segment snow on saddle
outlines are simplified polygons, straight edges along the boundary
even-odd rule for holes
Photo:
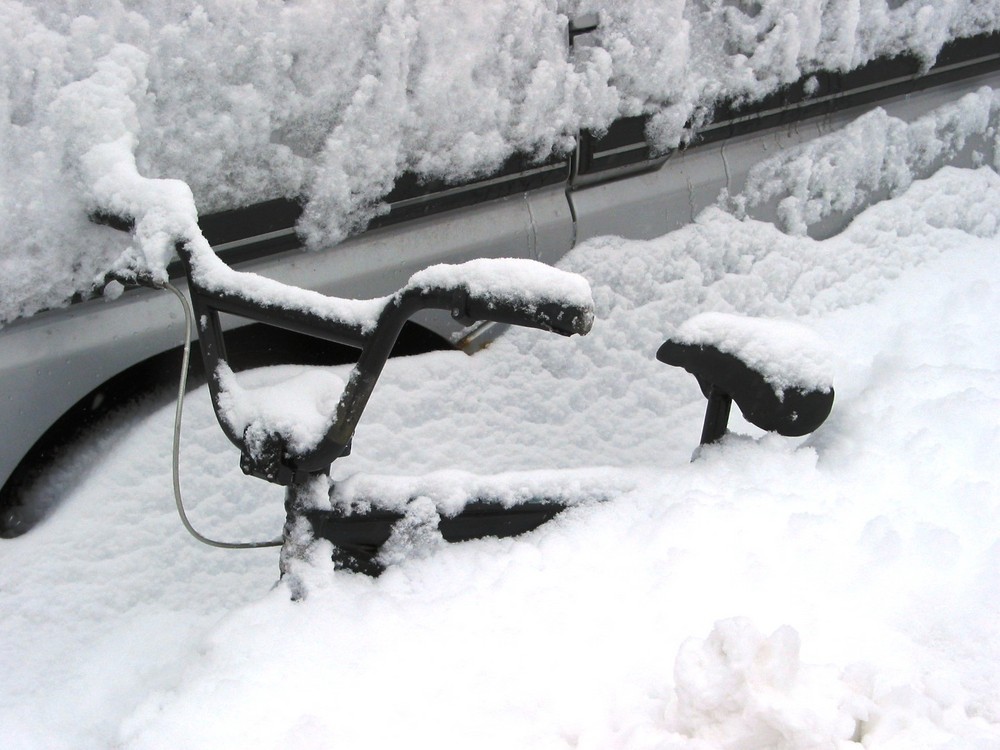
[[[750,318],[719,313],[704,313],[688,320],[657,350],[658,361],[683,368],[695,376],[708,402],[701,440],[702,445],[718,441],[726,434],[732,401],[736,402],[747,421],[765,430],[788,436],[803,436],[817,429],[829,415],[834,401],[829,352],[815,334],[804,326],[787,321]]]

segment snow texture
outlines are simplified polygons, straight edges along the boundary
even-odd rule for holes
[[[277,434],[283,437],[289,451],[300,456],[315,447],[329,431],[345,382],[339,375],[317,368],[301,368],[278,367],[270,370],[265,378],[257,377],[252,383],[240,382],[230,368],[223,362],[216,372],[220,387],[219,404],[220,414],[235,434],[243,436],[252,455],[259,455],[261,447],[269,437]]]
[[[403,171],[454,182],[490,172],[516,151],[542,158],[568,151],[579,128],[600,131],[621,115],[653,114],[650,136],[659,149],[684,142],[720,99],[753,100],[814,70],[848,70],[881,55],[912,52],[929,65],[947,40],[1000,28],[997,0],[857,1],[832,3],[765,0],[751,3],[630,1],[595,5],[584,0],[360,0],[331,7],[321,0],[75,0],[69,3],[1,1],[0,16],[0,323],[66,302],[73,294],[101,286],[109,270],[138,268],[159,278],[176,230],[190,226],[194,206],[201,214],[283,196],[308,200],[299,230],[313,249],[338,241],[386,209],[383,199]],[[89,224],[88,211],[138,209],[138,248],[112,230]],[[597,10],[601,22],[591,41],[568,50],[567,20]],[[156,215],[163,202],[183,210]]]
[[[707,210],[686,228],[646,243],[601,237],[574,250],[563,266],[589,280],[598,314],[593,333],[581,340],[515,330],[475,357],[441,352],[388,363],[356,436],[353,454],[333,466],[339,503],[387,497],[410,511],[384,554],[390,570],[378,581],[331,570],[329,546],[317,542],[278,585],[275,552],[202,548],[184,534],[173,507],[168,459],[173,407],[141,406],[66,454],[35,490],[55,508],[43,526],[0,547],[0,747],[39,748],[514,747],[988,749],[1000,746],[1000,394],[1000,177],[985,148],[977,169],[935,168],[968,133],[996,149],[996,93],[982,92],[905,130],[877,112],[815,150],[760,166],[743,193]],[[319,0],[34,4],[0,1],[0,320],[61,302],[112,268],[157,270],[179,235],[191,239],[212,284],[234,288],[193,233],[194,213],[280,195],[310,196],[302,231],[320,245],[365,222],[402,169],[454,179],[492,169],[514,150],[558,152],[577,126],[602,127],[618,114],[653,112],[656,142],[669,147],[721,96],[754,97],[820,66],[846,70],[878,54],[915,50],[928,64],[948,38],[997,27],[997,2],[625,2],[602,7],[597,43],[566,54],[565,17],[594,8],[583,2],[444,3],[358,0],[333,12]],[[708,312],[798,321],[832,344],[838,406],[820,430],[804,440],[762,434],[733,415],[733,433],[689,463],[705,404],[692,378],[654,361],[653,352],[683,321]],[[271,538],[284,521],[281,490],[242,476],[202,388],[188,403],[182,458],[183,482],[195,524],[219,538]],[[475,491],[510,504],[549,489],[576,497],[577,505],[525,537],[442,546],[431,526]],[[130,212],[137,220],[137,247],[84,218],[96,207]],[[808,236],[816,218],[873,203],[843,231],[824,240]],[[785,199],[784,230],[753,218],[756,202]],[[287,381],[288,372],[263,372],[244,387]],[[860,167],[857,139],[870,139],[872,172]],[[293,292],[266,285],[251,293],[270,300]],[[370,321],[372,308],[328,311]],[[333,386],[346,372],[308,374]],[[308,596],[291,602],[291,580]]]
[[[925,177],[945,164],[953,164],[967,148],[970,162],[977,164],[989,163],[1000,170],[1000,92],[984,87],[909,123],[890,116],[880,107],[862,116],[846,127],[759,163],[752,168],[740,196],[731,203],[740,215],[753,214],[753,208],[777,200],[777,214],[783,229],[794,234],[803,235],[816,223],[834,214],[847,214],[879,197],[900,194],[918,177]]]
[[[709,208],[692,226],[648,242],[596,239],[573,251],[565,268],[584,274],[593,288],[598,319],[590,336],[571,339],[515,329],[475,357],[443,352],[389,361],[358,431],[352,455],[333,465],[342,499],[418,497],[385,555],[391,568],[378,580],[331,570],[328,545],[314,544],[310,558],[287,561],[307,597],[292,603],[273,550],[237,552],[204,548],[186,536],[173,511],[168,457],[173,405],[133,413],[70,453],[37,490],[60,500],[49,520],[26,536],[0,544],[0,745],[15,748],[121,748],[550,747],[843,749],[990,748],[1000,746],[1000,488],[994,462],[1000,448],[1000,356],[994,344],[1000,291],[1000,175],[987,165],[974,170],[946,168],[862,212],[843,233],[825,240],[789,236],[772,225]],[[819,334],[834,350],[837,407],[819,431],[802,440],[763,434],[733,416],[732,433],[691,464],[705,402],[692,378],[653,359],[664,335],[699,313],[714,312],[795,320]],[[242,476],[202,389],[188,399],[181,477],[196,526],[227,538],[270,538],[285,520],[280,489]],[[496,492],[512,503],[533,488],[578,491],[583,501],[530,535],[442,546],[431,530],[435,515],[470,491]]]

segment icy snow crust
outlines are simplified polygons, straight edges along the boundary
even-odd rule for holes
[[[564,486],[585,500],[529,536],[442,546],[418,534],[396,548],[392,568],[379,580],[331,571],[324,545],[295,570],[309,591],[305,602],[291,603],[272,551],[237,553],[204,548],[186,536],[172,507],[168,458],[173,406],[124,421],[79,450],[38,490],[63,500],[49,521],[25,537],[0,544],[0,746],[22,748],[486,747],[762,748],[994,748],[1000,745],[1000,484],[1000,350],[995,344],[1000,300],[1000,177],[993,168],[942,170],[863,212],[842,234],[818,242],[713,207],[684,229],[648,242],[596,239],[573,251],[564,267],[585,275],[594,290],[598,319],[590,336],[572,339],[515,330],[475,357],[445,352],[389,362],[356,436],[353,455],[333,467],[346,497],[417,492],[427,518],[469,489],[497,490],[512,502],[531,488]],[[764,436],[733,415],[731,436],[690,463],[705,403],[692,377],[653,359],[662,338],[695,314],[714,312],[795,320],[813,330],[833,348],[837,404],[828,421],[807,440]],[[194,523],[221,538],[271,538],[284,520],[280,489],[243,477],[202,390],[188,400],[181,475]]]
[[[896,2],[873,0],[827,3],[768,0],[753,3],[633,1],[602,5],[596,43],[567,52],[567,19],[596,9],[592,4],[570,0],[364,0],[331,6],[322,0],[169,0],[102,0],[31,4],[0,0],[0,323],[64,302],[76,291],[86,291],[111,268],[148,264],[156,276],[170,251],[179,216],[187,226],[195,209],[204,213],[280,196],[305,196],[309,201],[299,230],[314,249],[340,239],[385,209],[381,202],[403,170],[453,181],[489,172],[518,150],[543,158],[568,149],[578,128],[604,129],[619,115],[653,114],[651,137],[659,148],[675,147],[721,98],[755,99],[816,69],[847,70],[879,56],[911,51],[930,64],[946,40],[1000,28],[1000,7],[995,0]],[[90,210],[162,205],[169,196],[173,218],[141,215],[138,253],[119,233],[87,223]],[[139,177],[181,182],[144,184]]]

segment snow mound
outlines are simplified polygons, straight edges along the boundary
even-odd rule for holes
[[[334,464],[333,477],[349,500],[383,492],[397,501],[416,489],[423,499],[389,551],[396,563],[378,581],[331,570],[329,547],[317,544],[310,562],[296,561],[311,597],[293,604],[272,552],[236,553],[201,547],[184,535],[172,506],[168,456],[173,408],[140,411],[68,454],[37,491],[61,499],[59,510],[30,535],[1,544],[0,744],[12,747],[234,748],[403,746],[692,748],[994,748],[1000,745],[1000,487],[995,466],[1000,447],[1000,349],[992,345],[1000,312],[1000,175],[985,164],[976,169],[944,168],[863,212],[839,235],[820,241],[712,207],[682,230],[645,243],[602,237],[573,251],[564,266],[589,280],[598,316],[593,334],[579,340],[515,330],[473,359],[453,351],[389,362],[357,433],[353,455]],[[831,343],[839,408],[819,431],[799,442],[750,433],[709,447],[697,463],[687,461],[704,405],[693,379],[653,360],[663,334],[699,313],[721,313],[799,320]],[[269,538],[285,521],[280,489],[243,477],[202,391],[189,401],[182,467],[195,525],[230,538]],[[551,482],[582,495],[608,489],[608,502],[581,502],[529,536],[440,546],[426,524],[460,493],[502,484],[505,502]],[[848,24],[841,32],[851,48],[857,27],[933,41],[946,25],[915,29],[905,18],[938,19],[945,6],[861,4],[825,8]],[[748,8],[719,4],[705,13],[743,19],[749,33],[759,24]],[[245,65],[277,37],[263,34],[249,39]],[[982,6],[955,4],[953,12],[986,15]],[[188,26],[207,25],[205,10],[193,10]],[[230,18],[265,7],[236,4]],[[776,20],[765,2],[760,23]]]
[[[350,458],[333,467],[347,499],[427,493],[387,554],[397,564],[376,581],[332,571],[322,543],[295,571],[311,592],[305,603],[291,604],[284,585],[215,628],[184,676],[125,712],[117,740],[131,748],[429,743],[437,747],[464,747],[488,727],[487,747],[751,748],[995,746],[1000,736],[997,700],[996,533],[997,492],[991,457],[1000,441],[1000,357],[984,345],[1000,304],[997,285],[1000,177],[985,167],[975,171],[946,169],[859,216],[845,234],[820,242],[712,210],[692,226],[652,242],[593,241],[566,259],[591,282],[600,315],[592,335],[574,342],[516,331],[470,361],[457,354],[390,362]],[[726,439],[693,464],[687,461],[703,403],[689,379],[651,361],[662,327],[717,308],[798,317],[836,347],[840,409],[804,444],[770,437]],[[607,503],[582,503],[527,537],[442,546],[429,529],[451,494],[490,484],[490,478],[429,473],[460,465],[514,486],[521,470],[581,466],[581,489],[600,485],[594,466],[612,465],[603,481],[620,491]]]
[[[690,639],[680,646],[674,669],[676,699],[666,709],[666,723],[672,733],[676,733],[679,747],[775,748],[782,750],[847,746],[862,739],[861,720],[868,717],[868,701],[841,680],[834,669],[801,663],[801,640],[798,631],[785,624],[766,637],[746,618],[734,618],[718,622],[706,640]]]
[[[760,162],[752,167],[742,190],[732,204],[740,215],[753,214],[755,208],[770,201],[777,201],[777,214],[783,230],[801,236],[822,220],[836,214],[847,214],[881,196],[897,196],[917,179],[927,177],[965,152],[970,165],[991,164],[1000,170],[1000,92],[984,87],[909,123],[890,116],[881,107],[861,116],[844,128]]]

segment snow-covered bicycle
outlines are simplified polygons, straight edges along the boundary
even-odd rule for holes
[[[187,370],[192,326],[196,323],[212,403],[221,428],[239,451],[243,473],[285,487],[286,520],[281,538],[265,542],[231,543],[208,539],[191,527],[181,501],[178,464],[180,419],[185,384],[182,377],[175,423],[173,479],[178,509],[185,527],[202,542],[226,548],[281,546],[282,573],[318,539],[330,541],[336,566],[376,576],[386,567],[385,545],[396,536],[434,533],[447,542],[517,535],[538,527],[573,503],[564,495],[542,492],[511,504],[489,494],[468,498],[451,512],[440,512],[419,502],[383,503],[375,496],[360,502],[339,502],[329,478],[331,464],[350,453],[352,438],[404,322],[421,310],[445,310],[462,323],[485,321],[535,328],[567,336],[588,334],[595,320],[590,286],[584,278],[528,259],[479,259],[456,265],[440,264],[414,274],[402,288],[386,297],[366,301],[332,297],[229,268],[205,242],[180,241],[175,248],[185,270],[191,305],[177,288],[164,283],[184,304],[188,330],[183,369]],[[747,420],[763,429],[789,436],[807,435],[824,422],[832,407],[834,392],[810,333],[796,324],[706,313],[686,322],[656,352],[657,359],[693,373],[708,401],[700,444],[715,443],[726,434],[732,402],[736,402]],[[228,364],[222,313],[361,349],[360,355],[346,382],[326,368],[314,368],[309,374],[261,387],[244,387]]]

